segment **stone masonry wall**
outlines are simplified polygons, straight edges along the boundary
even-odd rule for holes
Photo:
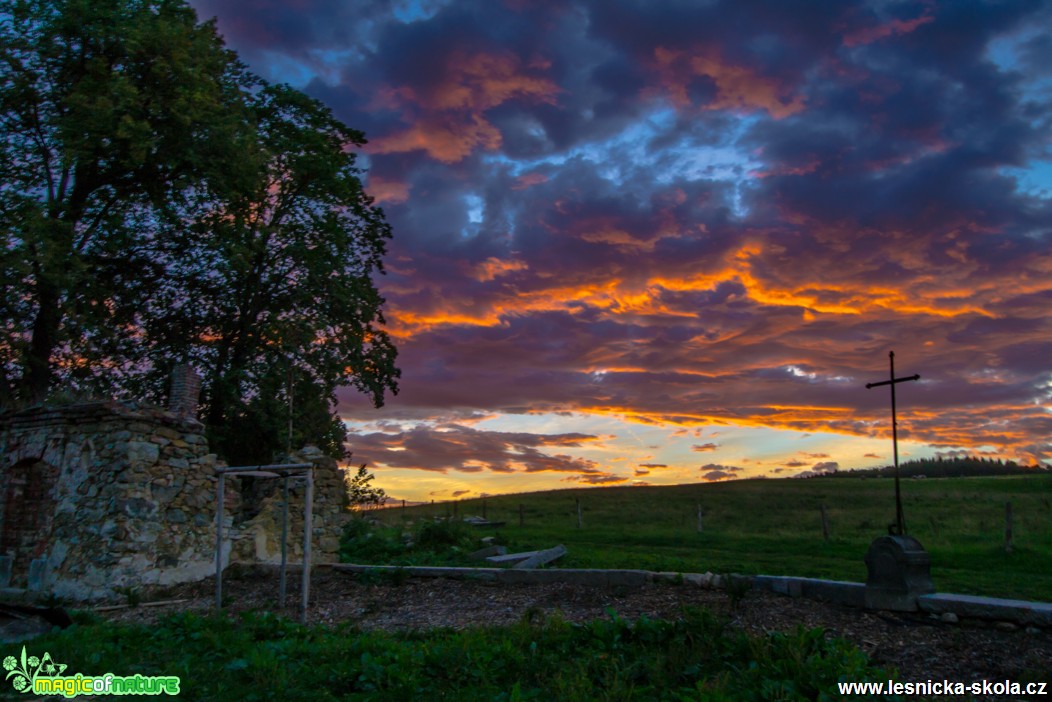
[[[314,490],[312,516],[312,563],[338,562],[339,540],[349,515],[347,510],[348,502],[344,472],[335,461],[313,446],[307,446],[284,460],[289,463],[312,463],[314,467]],[[264,499],[259,513],[239,526],[239,534],[232,559],[236,562],[253,563],[279,563],[281,550],[281,525],[283,505],[282,480],[274,479],[272,493]],[[297,480],[289,492],[288,546],[287,551],[289,562],[302,561],[305,484]]]
[[[36,537],[4,538],[0,544],[0,561],[6,556],[0,575],[11,586],[48,591],[63,596],[84,599],[106,596],[118,588],[148,584],[164,584],[203,577],[214,567],[214,504],[216,455],[209,453],[200,422],[161,410],[113,402],[97,402],[50,410],[34,410],[6,416],[0,422],[0,515],[4,536],[29,514],[36,514]]]
[[[0,416],[0,586],[21,587],[81,600],[110,597],[120,588],[198,580],[215,573],[216,467],[223,464],[209,451],[203,427],[182,405],[174,411],[115,402],[97,402],[47,410],[38,409]],[[235,523],[240,506],[239,479],[226,479],[224,562],[277,562],[280,558],[281,510],[281,479],[253,519]],[[312,563],[337,561],[340,534],[347,515],[343,470],[317,449],[309,446],[288,460],[315,464]],[[303,486],[290,491],[289,556],[291,562],[302,558]]]

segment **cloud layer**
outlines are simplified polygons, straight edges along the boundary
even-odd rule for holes
[[[662,472],[641,453],[620,473],[584,453],[596,437],[567,433],[495,432],[459,423],[465,416],[563,412],[623,418],[627,429],[607,443],[626,441],[632,423],[667,426],[738,426],[864,437],[889,435],[887,388],[865,391],[865,383],[887,378],[887,352],[894,348],[900,376],[921,373],[922,381],[900,387],[902,436],[940,450],[985,449],[1030,461],[1050,459],[1052,304],[1052,128],[1052,49],[1046,36],[1029,28],[1052,24],[1047,4],[1028,2],[817,2],[801,7],[773,1],[687,3],[478,1],[379,3],[320,0],[196,0],[201,17],[217,16],[220,31],[256,72],[296,84],[367,135],[368,189],[383,205],[395,233],[381,286],[401,353],[403,391],[379,412],[347,394],[341,409],[350,420],[399,422],[353,438],[355,456],[379,466],[458,472],[553,472],[592,485]],[[704,437],[692,449],[717,458],[706,479],[732,477],[723,443]],[[790,451],[781,465],[801,463]]]

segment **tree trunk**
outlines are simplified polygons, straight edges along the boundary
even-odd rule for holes
[[[34,319],[30,344],[26,353],[23,374],[18,392],[19,398],[24,404],[33,405],[40,404],[46,399],[51,379],[51,357],[57,344],[58,330],[61,316],[58,287],[48,281],[38,280],[38,310]]]

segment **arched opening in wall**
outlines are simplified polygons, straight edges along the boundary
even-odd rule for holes
[[[27,459],[14,464],[2,477],[2,523],[0,527],[0,554],[12,557],[10,586],[23,587],[27,586],[31,561],[47,556],[55,507],[54,487],[57,472],[54,467],[44,461],[36,459]]]

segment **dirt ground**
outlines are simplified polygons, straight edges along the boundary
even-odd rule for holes
[[[362,629],[390,631],[439,627],[458,628],[507,624],[528,617],[557,613],[567,620],[579,622],[606,617],[608,608],[625,617],[676,618],[683,607],[705,607],[729,618],[733,625],[754,633],[794,630],[798,626],[823,628],[829,635],[851,640],[880,665],[897,668],[900,681],[1039,681],[1052,674],[1052,631],[1020,627],[1004,622],[962,621],[950,624],[926,614],[873,612],[761,592],[749,592],[735,609],[726,593],[690,585],[651,584],[638,588],[599,588],[561,584],[511,586],[440,578],[406,578],[403,582],[367,580],[327,568],[316,568],[312,575],[308,623],[329,625],[350,621]],[[224,577],[224,595],[230,612],[268,609],[296,618],[300,591],[299,574],[290,573],[287,608],[278,610],[278,576],[275,570],[251,569],[228,572]],[[141,601],[180,600],[170,604],[128,607],[98,611],[101,616],[117,621],[138,622],[154,620],[174,611],[209,611],[214,605],[215,579],[145,592]]]

